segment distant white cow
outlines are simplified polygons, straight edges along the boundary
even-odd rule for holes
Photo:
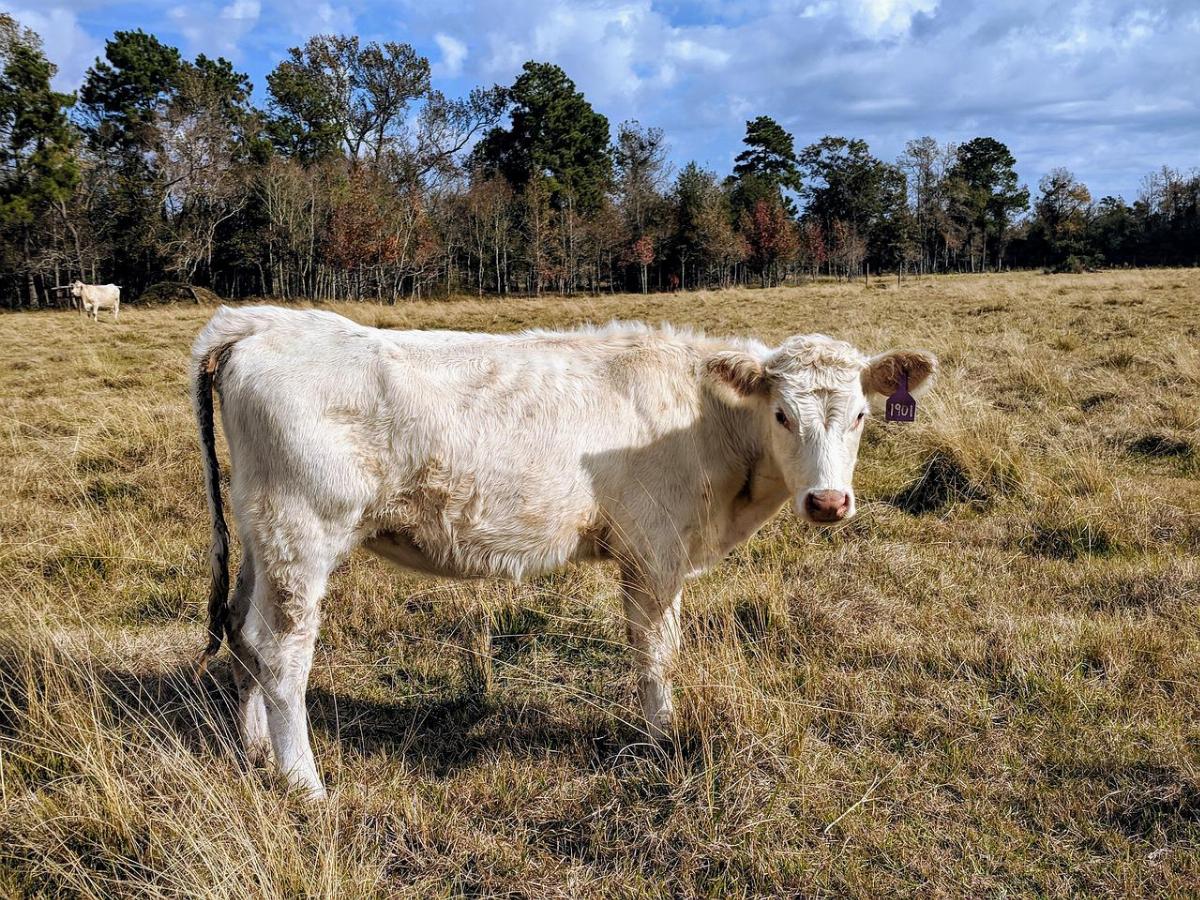
[[[628,632],[640,668],[640,702],[652,736],[667,734],[673,713],[671,670],[678,645],[681,586],[751,536],[789,500],[805,522],[833,522],[855,514],[852,476],[868,407],[879,407],[905,377],[914,397],[930,385],[937,361],[928,352],[895,351],[868,359],[848,344],[818,334],[788,338],[780,347],[635,324],[509,335],[378,330],[327,312],[262,307],[219,310],[193,345],[192,376],[213,532],[208,661],[227,636],[235,657],[239,727],[249,755],[274,761],[291,783],[313,798],[325,793],[307,736],[305,695],[326,581],[337,563],[359,545],[411,571],[457,578],[527,578],[574,560],[612,560],[619,568]],[[228,538],[219,486],[212,393],[217,388],[233,467],[231,493],[245,560],[229,600]]]
[[[80,302],[82,310],[85,314],[90,312],[97,323],[100,309],[112,309],[114,322],[118,319],[120,300],[120,286],[110,284],[106,285],[88,285],[76,280],[70,286],[71,296]]]

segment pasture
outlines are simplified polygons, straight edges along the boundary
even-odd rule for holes
[[[0,484],[0,895],[107,897],[736,896],[745,895],[1112,896],[1192,894],[1200,875],[1200,269],[1064,276],[1014,274],[648,296],[327,306],[370,325],[501,330],[637,317],[777,340],[790,333],[824,331],[869,351],[916,346],[938,353],[943,374],[914,426],[869,422],[858,469],[859,516],[825,531],[804,526],[787,510],[718,568],[685,589],[676,741],[659,752],[637,730],[633,672],[611,570],[583,567],[521,585],[445,582],[402,574],[361,553],[336,572],[327,598],[309,698],[316,752],[331,791],[326,805],[303,804],[265,773],[239,771],[226,651],[197,685],[190,670],[203,641],[209,528],[186,376],[187,349],[212,307],[127,305],[116,324],[58,311],[0,316],[3,461]]]

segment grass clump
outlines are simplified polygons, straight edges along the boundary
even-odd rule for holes
[[[212,306],[222,303],[221,298],[210,289],[181,282],[159,282],[150,286],[137,297],[137,304],[148,304],[189,303]]]
[[[1081,400],[1079,404],[1080,409],[1085,412],[1090,412],[1117,399],[1119,395],[1113,391],[1101,391],[1090,394]]]
[[[907,512],[916,515],[943,510],[953,502],[984,502],[991,495],[980,481],[972,477],[972,473],[959,455],[948,449],[934,450],[927,458],[919,474],[907,487],[894,497],[893,502]]]
[[[1072,561],[1084,556],[1104,556],[1116,552],[1117,548],[1114,541],[1105,530],[1094,522],[1084,519],[1063,522],[1036,522],[1031,525],[1030,532],[1024,544],[1026,551],[1034,556]]]
[[[1189,458],[1195,453],[1195,448],[1191,440],[1177,435],[1159,432],[1151,432],[1130,440],[1127,446],[1130,452],[1142,456],[1156,458]]]

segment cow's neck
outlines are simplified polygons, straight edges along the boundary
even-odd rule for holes
[[[723,442],[729,454],[726,464],[736,467],[740,477],[718,510],[714,510],[720,522],[716,558],[721,558],[750,537],[779,511],[790,495],[781,473],[767,449],[767,436],[761,433],[761,417],[744,410],[737,410],[725,420],[726,438]]]
[[[773,458],[766,450],[765,436],[760,436],[753,444],[748,444],[744,465],[744,481],[734,500],[734,511],[740,518],[748,523],[758,517],[753,526],[754,531],[776,513],[789,497],[788,488],[781,472]]]

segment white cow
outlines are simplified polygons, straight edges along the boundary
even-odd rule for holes
[[[937,361],[928,352],[896,351],[868,359],[848,344],[821,335],[793,336],[778,346],[634,324],[508,335],[378,330],[330,313],[261,307],[219,310],[193,345],[192,376],[213,532],[208,661],[227,636],[235,657],[239,726],[248,755],[273,760],[291,783],[313,798],[325,793],[307,736],[305,694],[319,622],[319,605],[332,569],[358,545],[416,572],[458,578],[522,578],[553,570],[572,560],[612,560],[619,570],[629,634],[640,667],[639,698],[651,735],[666,735],[673,714],[671,668],[678,647],[681,586],[751,536],[790,499],[802,520],[828,523],[854,515],[853,471],[866,414],[896,389],[902,370],[913,396],[930,386]],[[231,601],[228,596],[228,536],[222,510],[211,399],[217,388],[232,463],[231,498],[245,557]]]
[[[70,291],[73,298],[80,301],[82,310],[85,314],[90,312],[94,320],[98,323],[98,314],[101,309],[112,309],[114,322],[118,319],[120,300],[120,286],[110,284],[106,285],[89,285],[76,280],[70,286]]]

